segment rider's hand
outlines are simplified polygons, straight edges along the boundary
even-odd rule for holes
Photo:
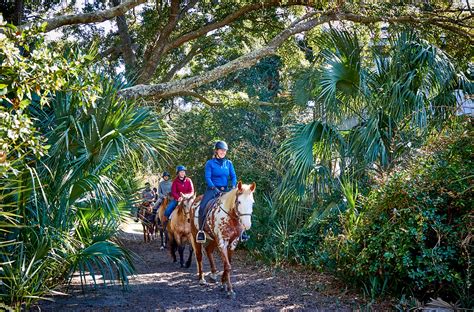
[[[178,200],[178,201],[182,201],[183,199],[183,197],[179,197]]]

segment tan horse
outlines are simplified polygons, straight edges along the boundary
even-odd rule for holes
[[[154,226],[153,213],[152,209],[153,205],[149,202],[142,202],[139,207],[139,210],[138,217],[141,222],[143,229],[144,238],[144,242],[150,242],[153,234],[154,232]]]
[[[210,278],[215,281],[217,280],[215,259],[213,257],[213,252],[217,246],[224,265],[224,269],[221,280],[222,288],[227,291],[227,295],[232,298],[236,298],[233,290],[230,278],[232,255],[239,241],[242,231],[250,229],[251,225],[251,217],[254,203],[253,194],[257,184],[244,185],[240,181],[237,188],[226,193],[219,198],[210,209],[204,227],[208,242],[204,245],[196,242],[195,238],[198,231],[198,215],[200,200],[196,200],[194,204],[191,213],[194,221],[192,224],[192,240],[197,262],[198,276],[200,284],[206,284],[203,274],[202,257],[202,248],[204,247],[211,266],[211,271]]]
[[[170,252],[174,262],[177,262],[176,255],[176,251],[177,249],[180,257],[180,266],[183,267],[189,268],[191,263],[193,250],[191,244],[192,236],[191,238],[191,233],[190,210],[195,198],[194,193],[186,194],[181,193],[182,199],[174,210],[170,216],[167,229],[168,231],[168,236],[170,244]],[[184,263],[184,250],[186,243],[190,245],[190,250],[188,259],[185,266]]]

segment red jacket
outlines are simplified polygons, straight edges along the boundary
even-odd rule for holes
[[[178,200],[181,195],[180,193],[186,194],[193,193],[194,191],[193,184],[190,178],[186,177],[182,182],[179,178],[180,177],[176,177],[173,181],[172,186],[172,192],[171,190],[172,195],[175,200]]]

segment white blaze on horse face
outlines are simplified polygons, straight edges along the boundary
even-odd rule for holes
[[[253,196],[253,192],[245,191],[239,196],[238,201],[238,211],[241,216],[240,215],[240,220],[245,229],[245,230],[249,230],[251,226],[251,217],[253,210],[254,199]]]
[[[194,193],[185,194],[181,193],[181,194],[183,198],[183,203],[185,210],[186,214],[187,213],[189,212],[192,205],[194,201],[195,197]]]

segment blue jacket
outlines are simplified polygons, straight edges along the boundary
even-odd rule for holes
[[[237,183],[237,179],[235,171],[233,165],[231,161],[225,158],[222,161],[216,158],[212,158],[206,162],[205,169],[205,178],[208,188],[216,187],[228,186],[228,178],[230,175],[232,187],[235,187]]]

